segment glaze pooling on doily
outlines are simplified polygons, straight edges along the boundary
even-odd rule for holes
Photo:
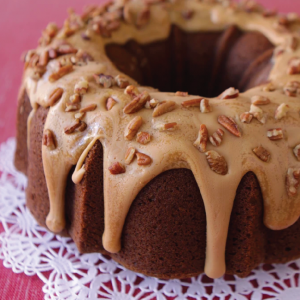
[[[36,274],[44,283],[43,290],[46,299],[117,299],[132,300],[149,299],[165,300],[171,297],[182,300],[203,298],[209,300],[217,299],[225,300],[227,296],[231,295],[230,299],[243,300],[250,299],[246,297],[251,294],[251,299],[260,300],[267,296],[271,299],[285,300],[289,299],[300,300],[300,260],[286,264],[279,264],[266,267],[262,266],[254,270],[248,277],[243,279],[233,276],[228,276],[213,280],[203,275],[186,280],[162,280],[135,273],[126,269],[112,260],[100,254],[80,254],[71,239],[56,236],[37,224],[25,206],[25,197],[26,177],[22,174],[17,172],[13,164],[13,156],[15,148],[15,139],[11,138],[0,146],[0,219],[5,231],[0,234],[0,257],[5,267],[10,268],[16,273],[24,273],[30,276]]]

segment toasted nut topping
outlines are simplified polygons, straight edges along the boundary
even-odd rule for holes
[[[267,18],[276,16],[278,14],[276,10],[267,10],[263,12],[263,17]]]
[[[300,160],[300,144],[296,146],[293,150],[293,151],[295,155],[299,162]]]
[[[269,98],[259,95],[255,95],[257,96],[253,96],[251,99],[251,103],[255,105],[266,105],[270,103],[271,102]]]
[[[128,79],[121,75],[117,75],[115,78],[116,83],[119,88],[127,88],[125,87],[129,86],[129,82]]]
[[[80,109],[80,112],[88,112],[93,111],[97,108],[97,104],[91,104],[87,106]]]
[[[300,94],[300,82],[298,81],[290,81],[292,82],[288,82],[285,86],[283,90],[286,95],[291,97],[295,97]]]
[[[64,43],[58,46],[56,50],[59,55],[70,54],[77,53],[78,50],[66,42],[64,42]]]
[[[76,55],[71,57],[71,59],[72,63],[79,66],[86,65],[88,62],[93,61],[94,61],[94,58],[88,53],[82,50],[79,50],[76,54]]]
[[[289,63],[288,72],[289,75],[299,74],[300,72],[300,58],[296,57],[296,58],[291,59]]]
[[[77,94],[73,94],[69,99],[70,103],[74,104],[76,103],[80,103],[81,101],[81,97],[80,95],[76,93]]]
[[[145,108],[150,109],[152,109],[156,107],[159,103],[159,101],[155,99],[151,99],[151,100],[146,102],[145,107]]]
[[[242,122],[247,124],[251,123],[251,122],[253,118],[253,114],[249,112],[244,112],[246,113],[242,113],[240,116],[241,123]]]
[[[88,30],[87,30],[81,34],[81,36],[83,40],[87,40],[87,41],[91,39],[91,32]]]
[[[281,104],[277,107],[277,108],[275,112],[275,118],[276,120],[280,120],[281,119],[287,115],[287,111],[288,112],[290,107],[287,104],[283,103]]]
[[[211,112],[211,106],[210,108],[209,100],[204,98],[202,100],[201,98],[200,107],[200,111],[203,113],[207,113]]]
[[[124,166],[120,163],[118,162],[113,163],[109,168],[108,168],[110,172],[112,175],[116,175],[121,174],[126,172],[126,170]]]
[[[46,146],[51,150],[55,150],[56,148],[56,143],[54,135],[52,131],[48,129],[47,128],[44,132],[43,137],[43,145]]]
[[[39,66],[44,67],[48,64],[49,58],[49,54],[47,50],[44,50],[41,54],[39,60]]]
[[[89,82],[86,80],[84,79],[82,80],[77,83],[76,84],[74,90],[74,92],[81,95],[86,94],[89,87]]]
[[[132,163],[130,162],[132,162],[134,158],[136,153],[136,149],[132,147],[129,147],[127,151],[126,150],[125,159],[125,164],[128,165]]]
[[[275,85],[271,82],[269,83],[261,89],[265,92],[272,92],[276,90],[276,89]]]
[[[206,148],[208,140],[208,131],[206,125],[202,124],[201,123],[197,139],[196,140],[193,145],[201,152],[204,153],[206,150]]]
[[[192,10],[187,9],[189,10],[185,10],[181,12],[181,16],[185,19],[188,20],[192,18],[194,14],[194,11]]]
[[[236,136],[239,137],[243,136],[242,135],[242,134],[238,127],[237,123],[235,122],[233,118],[225,116],[226,115],[220,115],[218,118],[218,123],[220,124],[231,133]]]
[[[124,91],[124,93],[131,96],[131,97],[135,97],[139,95],[140,93],[137,87],[132,85],[129,85],[129,87],[128,85]]]
[[[148,165],[152,163],[152,161],[151,157],[148,156],[148,155],[141,153],[137,152],[136,154],[137,158],[137,164],[141,166],[146,165]]]
[[[150,18],[150,11],[149,7],[145,7],[143,10],[138,13],[136,21],[136,26],[139,28],[144,27],[149,22]]]
[[[196,99],[186,100],[181,103],[182,106],[185,107],[199,107],[200,104],[202,99],[204,98],[198,98]]]
[[[80,103],[73,103],[75,104],[71,103],[66,103],[66,106],[65,111],[68,112],[73,112],[79,110],[81,106]]]
[[[274,141],[278,140],[283,139],[283,132],[281,128],[277,128],[275,129],[271,129],[267,131],[267,136],[270,140]]]
[[[132,140],[138,131],[141,126],[142,126],[143,122],[143,121],[142,117],[138,116],[136,116],[130,121],[125,130],[125,132],[124,136],[126,140]]]
[[[48,36],[49,35],[52,38],[57,34],[58,30],[58,28],[56,24],[54,23],[49,23],[46,28],[45,30],[45,34],[46,32]]]
[[[52,82],[53,82],[61,78],[72,71],[73,70],[73,66],[71,65],[64,65],[66,66],[62,66],[57,72],[52,73],[49,77],[49,81]]]
[[[286,184],[287,192],[289,197],[293,197],[297,196],[298,192],[298,189],[300,181],[300,169],[298,168],[289,168],[287,172],[286,180]]]
[[[155,108],[152,115],[153,117],[157,117],[164,114],[174,110],[176,106],[176,103],[173,101],[167,101],[163,103],[161,103],[155,107]]]
[[[219,128],[216,132],[214,132],[212,136],[211,135],[209,139],[212,144],[212,145],[216,146],[220,146],[222,142],[223,138],[224,132],[223,130]]]
[[[174,131],[177,126],[177,123],[175,122],[171,123],[158,123],[154,124],[154,129],[156,129],[160,131]]]
[[[264,124],[266,122],[266,118],[265,117],[262,109],[257,106],[253,104],[252,104],[250,108],[250,112],[253,116],[255,118],[261,123]]]
[[[228,172],[228,167],[225,158],[215,151],[212,150],[210,151],[205,152],[207,160],[208,163],[212,171],[213,171],[218,174],[222,175],[226,175]]]
[[[85,122],[81,121],[79,128],[78,126],[78,131],[82,132],[86,130],[87,126],[87,124]]]
[[[112,109],[115,104],[117,104],[117,101],[115,100],[111,97],[109,97],[106,102],[106,108],[108,111]]]
[[[257,147],[252,150],[256,156],[260,159],[265,162],[268,162],[269,161],[271,156],[270,152],[261,146],[260,146],[258,147]]]
[[[175,94],[175,96],[177,96],[184,97],[189,95],[188,92],[177,91]]]
[[[225,90],[221,95],[220,94],[218,98],[223,99],[233,99],[239,97],[239,90],[236,89],[232,87]]]
[[[295,52],[293,51],[297,50],[298,46],[298,40],[295,36],[291,36],[289,37],[288,38],[287,43],[287,47],[290,51]]]
[[[145,132],[139,132],[137,135],[136,141],[141,144],[145,144],[144,145],[149,143],[151,141],[151,137],[149,133]]]
[[[52,59],[56,58],[58,55],[57,51],[55,50],[57,49],[52,48],[51,47],[48,51],[49,58]]]
[[[48,100],[48,104],[49,106],[53,106],[57,103],[56,102],[60,100],[63,94],[64,90],[61,88],[56,88],[50,95],[49,99]]]
[[[146,102],[150,100],[150,96],[148,92],[146,91],[144,91],[136,97],[124,107],[123,112],[126,114],[131,114],[136,112],[143,108],[146,103]]]
[[[101,84],[104,88],[108,88],[112,87],[115,83],[115,79],[111,76],[109,75],[99,74],[95,74],[94,76],[96,83]]]
[[[80,112],[75,114],[75,119],[83,120],[82,119],[84,118],[85,114],[84,112]]]
[[[75,119],[75,122],[69,126],[67,126],[64,130],[65,134],[72,134],[75,130],[81,126],[81,121],[79,119]]]

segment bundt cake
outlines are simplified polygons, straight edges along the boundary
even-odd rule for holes
[[[51,22],[44,31],[38,49],[29,51],[24,55],[25,69],[18,105],[16,167],[28,176],[27,206],[39,224],[60,235],[72,237],[81,253],[98,252],[108,255],[129,269],[160,278],[184,278],[204,272],[213,279],[226,273],[245,276],[260,263],[282,263],[300,257],[300,197],[298,188],[300,177],[300,54],[299,43],[300,21],[298,15],[292,13],[285,16],[264,9],[253,1],[244,1],[238,4],[225,0],[193,0],[181,1],[145,0],[123,0],[86,8],[81,17],[71,10],[61,30]]]

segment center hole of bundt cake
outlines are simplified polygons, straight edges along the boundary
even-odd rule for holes
[[[243,32],[235,26],[229,26],[225,31],[207,32],[186,32],[173,25],[168,39],[147,44],[141,44],[133,40],[128,41],[125,45],[111,44],[106,46],[106,54],[119,70],[136,80],[140,85],[151,86],[162,91],[186,91],[190,94],[208,97],[215,97],[229,87],[234,87],[242,91],[266,82],[272,67],[271,59],[274,47],[265,36],[257,32]]]

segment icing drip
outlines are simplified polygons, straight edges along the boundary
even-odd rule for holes
[[[53,83],[48,82],[50,67],[38,83],[38,88],[33,88],[29,69],[25,81],[31,102],[47,107],[47,100],[54,88],[61,87],[64,91],[62,98],[50,108],[44,128],[56,132],[57,148],[50,151],[46,146],[42,147],[43,164],[50,200],[50,211],[46,222],[49,229],[54,232],[61,232],[65,226],[64,200],[67,177],[72,166],[77,165],[72,178],[77,185],[85,174],[84,161],[89,151],[98,139],[102,143],[104,154],[104,189],[105,229],[103,237],[104,248],[111,253],[118,252],[121,248],[120,240],[125,219],[132,203],[141,189],[156,176],[169,169],[188,168],[192,170],[200,190],[205,206],[207,221],[207,247],[205,267],[206,274],[213,278],[221,277],[226,271],[225,250],[230,217],[237,188],[242,177],[249,171],[254,171],[259,181],[264,201],[264,224],[271,229],[284,229],[293,224],[300,216],[300,196],[288,197],[286,190],[286,175],[288,168],[300,168],[292,150],[300,142],[299,129],[300,120],[299,116],[300,102],[298,98],[292,98],[282,92],[284,86],[288,81],[300,79],[299,75],[290,76],[286,72],[290,59],[300,54],[299,48],[295,53],[287,52],[275,58],[274,67],[270,75],[276,90],[272,93],[265,91],[260,87],[252,89],[232,99],[208,99],[213,112],[201,113],[198,107],[185,108],[180,105],[185,100],[192,100],[200,96],[180,97],[173,93],[161,93],[151,88],[139,87],[139,92],[148,91],[151,97],[159,102],[166,101],[175,101],[175,110],[153,118],[153,110],[144,108],[130,115],[123,113],[123,108],[133,99],[117,86],[101,87],[92,80],[93,75],[102,73],[116,77],[119,73],[105,55],[105,43],[124,43],[131,39],[144,43],[166,38],[169,33],[171,24],[175,24],[187,31],[224,30],[228,24],[236,24],[243,30],[256,30],[262,33],[276,45],[286,42],[287,35],[276,31],[273,27],[274,18],[268,19],[258,15],[255,18],[244,12],[232,13],[231,9],[225,9],[220,5],[213,5],[196,1],[178,2],[169,10],[164,10],[158,5],[151,7],[151,23],[142,29],[138,29],[132,25],[124,24],[109,38],[105,39],[98,35],[92,35],[92,43],[83,41],[80,31],[69,38],[69,42],[94,57],[94,61],[82,66],[74,66],[72,71]],[[224,140],[218,148],[208,143],[207,150],[215,150],[227,161],[228,172],[225,176],[213,172],[207,162],[206,156],[193,146],[201,124],[205,124],[210,135],[220,128],[224,130]],[[71,134],[64,134],[64,128],[74,122],[74,113],[65,111],[65,106],[72,93],[79,77],[87,78],[89,82],[88,93],[82,97],[81,106],[86,107],[92,104],[95,110],[86,112],[82,120],[89,126],[84,132],[77,131]],[[124,162],[125,153],[130,146],[151,157],[152,163],[145,166],[138,165],[136,160],[126,166],[126,173],[115,175],[110,173],[109,168],[113,163]],[[261,95],[270,98],[271,103],[262,107],[263,114],[267,115],[266,123],[262,124],[254,118],[251,124],[242,123],[239,118],[242,113],[250,111],[251,97]],[[145,145],[140,144],[135,140],[125,140],[124,133],[127,125],[136,115],[144,119],[140,131],[147,132],[151,135],[151,142]],[[242,137],[237,137],[221,126],[216,120],[221,114],[233,119],[241,130]],[[255,156],[252,150],[261,145],[271,153],[271,160],[267,163]],[[284,138],[275,142],[267,137],[267,130],[280,127],[284,130]],[[288,103],[289,109],[288,115],[279,121],[274,118],[275,111],[281,103]],[[159,123],[175,123],[179,124],[174,131],[158,131]],[[188,21],[182,19],[180,12],[183,7],[193,9],[194,17]],[[110,96],[116,103],[107,111],[106,102]],[[135,84],[132,79],[128,78],[131,84]]]

